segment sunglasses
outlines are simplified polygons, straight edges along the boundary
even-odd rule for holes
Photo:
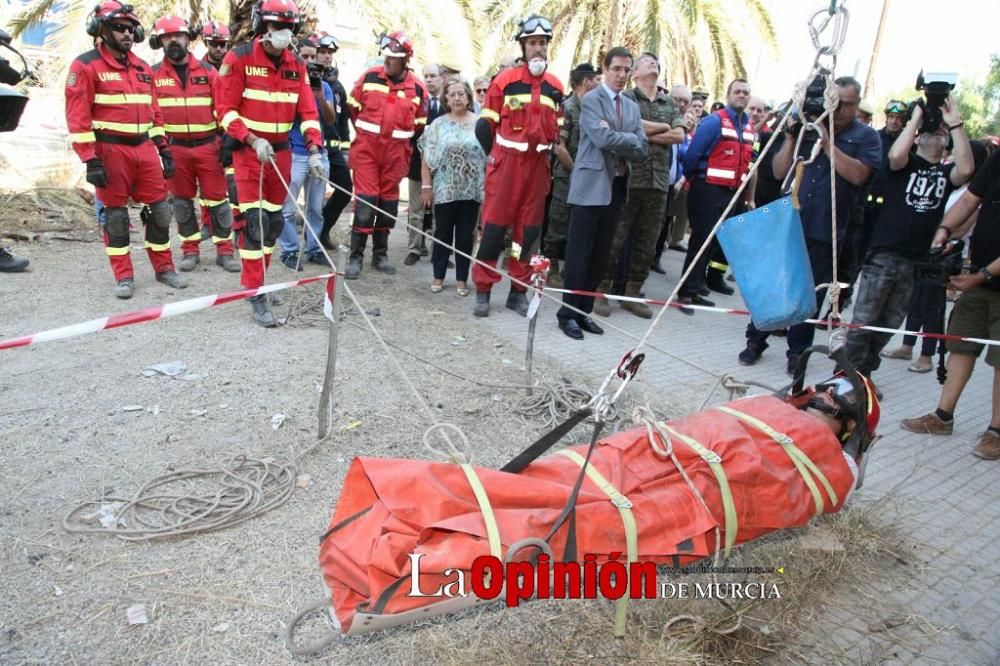
[[[134,34],[136,29],[135,26],[129,23],[111,23],[110,27],[114,32],[121,33],[127,33]]]
[[[484,94],[489,90],[486,88],[478,88],[474,91],[477,93],[481,93]]]
[[[229,45],[227,41],[210,41],[206,44],[211,48],[225,48]]]

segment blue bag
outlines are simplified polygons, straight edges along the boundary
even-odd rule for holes
[[[799,210],[793,203],[792,196],[787,196],[749,212],[725,220],[719,228],[717,235],[756,328],[763,331],[780,329],[799,323],[812,316],[817,308],[815,286],[804,238]]]

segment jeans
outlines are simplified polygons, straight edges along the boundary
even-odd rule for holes
[[[911,305],[914,288],[914,260],[892,252],[878,250],[871,253],[867,258],[862,268],[854,308],[853,324],[869,325],[896,329],[901,326]],[[880,366],[880,353],[891,338],[893,334],[854,329],[847,333],[846,348],[851,361],[862,374],[868,376]]]
[[[317,239],[323,228],[323,211],[326,182],[309,177],[308,156],[293,152],[290,181],[289,180],[290,192],[284,203],[282,210],[284,226],[278,239],[282,255],[299,253],[299,241],[295,217],[297,212],[295,204],[301,190],[305,189],[306,215],[306,222],[315,233],[306,232],[305,255],[322,254]],[[321,151],[324,173],[329,171],[328,158]]]
[[[472,253],[475,230],[479,215],[480,202],[472,200],[460,200],[434,205],[434,214],[435,222],[434,237],[438,240],[451,245],[468,255]],[[433,275],[435,279],[444,280],[451,250],[436,242],[432,250]],[[455,254],[456,278],[457,282],[467,282],[469,273],[470,260],[460,254]]]
[[[832,280],[832,244],[807,238],[805,242],[815,284],[828,283]],[[790,359],[798,356],[813,344],[816,330],[814,324],[800,323],[789,327],[787,338],[788,350],[785,355]],[[766,341],[770,334],[755,328],[751,320],[746,333],[747,345],[762,351],[768,346]],[[826,290],[817,291],[817,309],[813,316],[817,314],[825,298]]]
[[[916,287],[907,318],[905,328],[916,332],[935,333],[939,334],[944,332],[944,319],[946,304],[946,291],[944,286],[921,285]],[[943,341],[929,337],[924,337],[922,342],[920,355],[929,357],[934,355],[939,344],[944,345]],[[916,336],[904,336],[903,344],[912,347],[918,342]]]

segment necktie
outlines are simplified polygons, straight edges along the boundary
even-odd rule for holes
[[[620,94],[615,94],[615,107],[619,130],[622,129],[623,121],[623,116],[621,96]],[[616,176],[622,176],[626,174],[627,168],[624,160],[619,160],[616,169]]]
[[[436,98],[432,98],[431,103],[431,114],[435,116],[436,116],[438,112],[438,101]]]

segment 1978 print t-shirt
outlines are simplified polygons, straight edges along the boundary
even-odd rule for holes
[[[888,170],[885,182],[884,204],[873,233],[870,247],[874,250],[890,250],[914,259],[921,259],[927,256],[936,230],[942,219],[945,211],[945,203],[954,189],[950,177],[954,164],[932,164],[913,152],[905,168],[896,171]]]

